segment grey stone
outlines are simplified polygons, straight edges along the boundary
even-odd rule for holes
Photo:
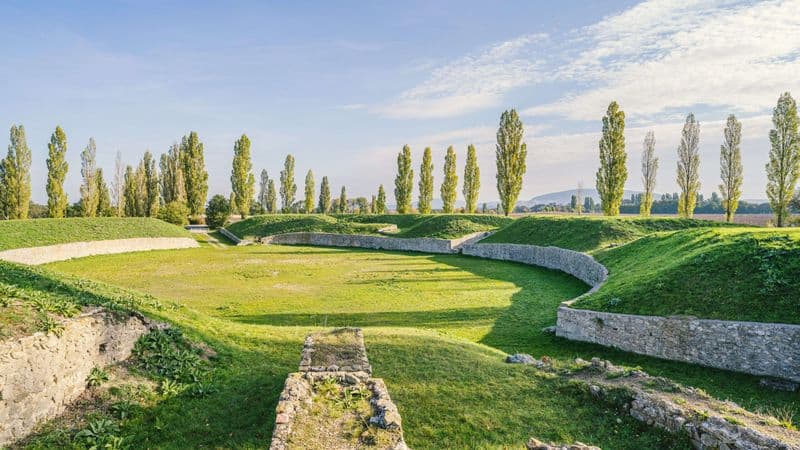
[[[506,363],[517,364],[524,364],[533,365],[538,361],[529,354],[514,354],[512,355],[508,355],[505,360]]]
[[[153,250],[191,248],[199,246],[198,242],[191,238],[139,238],[77,242],[47,246],[15,249],[0,251],[0,260],[32,265],[36,265],[88,256]]]

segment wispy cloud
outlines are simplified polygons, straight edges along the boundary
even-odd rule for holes
[[[543,34],[521,36],[512,40],[496,44],[475,55],[469,55],[435,68],[428,79],[416,86],[407,90],[390,102],[373,107],[372,110],[386,116],[396,118],[432,118],[453,117],[501,104],[505,94],[515,88],[530,84],[541,77],[541,62],[534,59],[531,51],[532,45],[548,38]]]

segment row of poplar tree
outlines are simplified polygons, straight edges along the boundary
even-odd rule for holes
[[[766,171],[768,180],[766,191],[772,209],[775,215],[775,224],[780,227],[786,226],[800,171],[800,135],[798,131],[798,116],[796,102],[788,92],[781,95],[773,112],[773,129],[768,133],[771,146]],[[627,178],[625,139],[625,115],[616,102],[611,102],[603,119],[603,133],[599,144],[600,154],[600,167],[597,172],[596,184],[604,214],[612,216],[618,215]],[[700,157],[699,152],[700,124],[692,113],[686,117],[677,151],[678,155],[676,178],[680,191],[678,202],[678,214],[683,217],[692,217],[696,204],[700,187],[699,174]],[[743,178],[743,169],[741,157],[741,123],[733,114],[727,118],[720,150],[720,190],[727,221],[731,222],[738,206]],[[653,201],[658,160],[655,154],[655,136],[651,130],[645,135],[642,157],[642,177],[645,188],[640,206],[640,214],[649,216]]]

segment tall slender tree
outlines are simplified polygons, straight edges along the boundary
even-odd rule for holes
[[[96,217],[99,200],[99,192],[97,182],[96,149],[96,145],[94,139],[90,138],[88,144],[81,153],[81,173],[83,181],[80,187],[81,201],[81,212],[84,217]]]
[[[98,194],[97,215],[100,216],[108,216],[113,214],[111,208],[111,200],[108,186],[104,179],[102,168],[98,168],[96,174],[96,181]]]
[[[596,187],[601,199],[601,204],[604,214],[608,216],[618,216],[624,193],[624,186],[627,179],[625,140],[624,136],[625,120],[625,115],[616,102],[612,102],[609,106],[606,114],[602,120],[603,126],[602,137],[599,143],[600,157],[600,165],[596,177]]]
[[[527,149],[524,141],[524,131],[523,124],[514,108],[509,111],[505,111],[501,116],[500,123],[497,133],[496,158],[497,174],[497,188],[504,214],[508,216],[513,210],[520,193],[526,168]]]
[[[440,190],[441,197],[443,204],[443,213],[453,213],[457,194],[457,188],[458,182],[456,162],[456,155],[452,146],[449,146],[446,153],[444,165],[444,175]]]
[[[13,125],[10,131],[10,142],[7,157],[0,162],[2,173],[0,183],[4,184],[5,193],[0,195],[5,195],[5,200],[0,200],[0,203],[5,202],[5,215],[11,219],[27,219],[29,209],[31,193],[30,168],[32,159],[30,150],[27,144],[24,127]]]
[[[203,145],[196,132],[192,131],[188,136],[184,136],[181,143],[180,152],[183,162],[183,173],[187,203],[191,215],[199,215],[204,213],[208,190],[208,174],[205,167],[204,158],[204,150]]]
[[[330,213],[331,209],[331,195],[329,182],[327,176],[323,176],[320,189],[319,201],[318,208],[320,213],[326,214]]]
[[[798,135],[798,116],[796,104],[790,93],[786,92],[780,96],[776,107],[773,112],[773,128],[769,134],[771,149],[769,155],[769,162],[766,167],[768,180],[767,189],[767,195],[774,213],[777,227],[782,227],[786,225],[789,214],[789,204],[792,198],[800,171],[800,135]]]
[[[371,214],[375,214],[377,203],[376,195],[372,195],[370,200],[370,204],[369,209]]]
[[[432,204],[434,184],[433,175],[433,165],[430,147],[426,147],[423,154],[423,158],[420,166],[419,191],[418,212],[421,214],[430,214],[432,209]]]
[[[122,158],[121,152],[117,151],[115,159],[115,166],[114,177],[112,183],[112,195],[116,217],[122,217],[125,213],[125,203],[126,195],[125,197],[126,186],[125,177],[126,173]]]
[[[642,172],[642,178],[644,191],[640,205],[640,214],[645,217],[650,216],[653,202],[653,196],[656,180],[656,175],[659,165],[659,161],[655,154],[655,139],[653,131],[647,131],[644,141],[641,164]]]
[[[126,168],[124,178],[124,195],[125,199],[124,204],[124,215],[128,217],[136,217],[141,216],[141,206],[139,188],[136,172],[129,164]]]
[[[280,192],[282,205],[281,206],[284,213],[290,212],[295,200],[297,187],[294,180],[295,159],[290,153],[286,158],[284,166],[284,170],[280,172]]]
[[[413,173],[411,157],[411,151],[409,146],[405,145],[402,151],[398,155],[397,160],[398,172],[395,181],[395,189],[396,209],[398,213],[403,214],[411,213],[411,204],[413,185]]]
[[[267,211],[274,214],[278,212],[277,203],[277,194],[275,186],[274,179],[270,178],[268,182],[267,195],[266,194]]]
[[[382,183],[379,187],[376,202],[376,206],[373,211],[377,214],[386,214],[386,194]]]
[[[258,202],[262,210],[268,212],[268,207],[267,198],[267,194],[269,179],[268,173],[266,169],[262,169],[260,176],[259,187]]]
[[[347,211],[347,199],[346,190],[345,186],[342,186],[340,196],[338,200],[338,211],[340,214],[348,212]]]
[[[157,217],[160,206],[160,190],[159,175],[156,166],[155,159],[150,151],[145,151],[141,166],[143,169],[144,184],[143,215],[147,217]]]
[[[68,202],[67,197],[63,185],[68,169],[68,164],[65,159],[67,148],[67,140],[66,135],[61,127],[57,126],[48,145],[48,157],[47,161],[48,175],[46,188],[48,199],[48,216],[52,218],[61,218],[65,216]]]
[[[232,166],[231,182],[235,203],[230,206],[234,211],[239,213],[242,218],[246,217],[249,213],[254,194],[255,186],[255,178],[252,172],[252,165],[249,139],[244,133],[236,142],[234,146],[234,156]]]
[[[7,182],[6,166],[7,164],[6,159],[0,160],[0,220],[8,220],[10,215],[9,211],[10,193],[9,189],[7,188],[8,180]]]
[[[699,144],[700,124],[695,118],[694,114],[688,114],[683,128],[681,140],[678,149],[677,183],[681,189],[678,205],[678,215],[682,217],[689,218],[693,216],[697,200],[697,195],[700,187],[699,176],[699,165],[700,161],[699,152]]]
[[[741,195],[741,187],[743,180],[743,166],[742,166],[740,145],[741,139],[741,124],[732,113],[728,118],[724,132],[724,139],[720,151],[720,170],[722,183],[719,186],[722,197],[722,205],[726,215],[726,221],[731,223],[738,206],[739,199]]]
[[[464,196],[466,204],[466,212],[471,214],[476,212],[478,197],[480,189],[480,169],[478,165],[476,151],[474,145],[470,144],[468,147],[466,163],[464,173],[464,183],[462,192]]]
[[[183,174],[183,167],[181,151],[181,147],[175,142],[169,149],[167,153],[160,156],[160,164],[161,194],[164,205],[174,202],[186,204],[186,199],[185,182]]]
[[[309,170],[305,178],[305,196],[304,209],[305,213],[309,214],[314,212],[314,205],[315,201],[314,197],[315,193],[315,185],[314,176],[312,170]]]

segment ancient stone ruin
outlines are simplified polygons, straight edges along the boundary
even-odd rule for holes
[[[276,421],[270,448],[276,450],[315,448],[334,449],[356,449],[367,448],[403,450],[408,448],[403,438],[401,417],[382,379],[372,378],[372,370],[367,358],[361,328],[340,328],[310,335],[306,339],[302,353],[299,371],[288,375],[276,409]]]

